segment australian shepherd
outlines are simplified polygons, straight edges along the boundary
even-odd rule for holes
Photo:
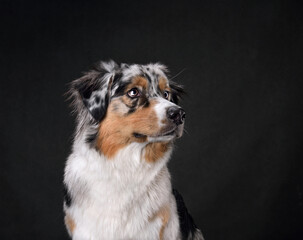
[[[182,135],[185,117],[185,112],[177,103],[183,91],[181,86],[169,80],[166,75],[167,71],[166,67],[158,63],[145,65],[131,64],[117,64],[112,61],[99,63],[80,78],[71,83],[69,94],[73,100],[72,104],[77,117],[77,125],[71,154],[66,163],[64,179],[65,193],[64,209],[65,215],[65,224],[71,238],[75,240],[109,240],[128,239],[149,240],[203,239],[201,232],[195,225],[185,206],[181,196],[177,191],[172,189],[167,163],[171,155],[174,140]]]

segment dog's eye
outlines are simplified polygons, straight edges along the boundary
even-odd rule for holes
[[[127,93],[129,97],[134,98],[141,96],[140,95],[140,93],[138,89],[136,88],[132,88],[134,89],[129,90]]]
[[[164,97],[165,99],[169,99],[170,92],[168,91],[164,91]]]

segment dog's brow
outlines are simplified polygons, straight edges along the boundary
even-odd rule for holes
[[[149,82],[148,81],[145,77],[139,76],[135,76],[137,77],[134,77],[130,83],[127,85],[130,87],[134,87],[139,86],[143,88],[144,89],[148,89]]]
[[[160,91],[164,91],[168,86],[168,82],[164,77],[160,77],[158,82],[158,86],[160,90]]]

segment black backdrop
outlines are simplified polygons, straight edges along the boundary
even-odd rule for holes
[[[186,127],[187,133],[177,143],[173,157],[169,164],[174,185],[182,194],[198,226],[202,228],[206,239],[303,239],[302,123],[302,30],[303,26],[301,5],[295,1],[202,1],[95,1],[1,1],[1,132],[1,170],[0,233],[1,239],[68,239],[63,224],[61,183],[65,159],[70,151],[74,122],[63,95],[67,88],[66,84],[77,77],[93,63],[99,60],[113,59],[118,62],[145,63],[159,61],[169,66],[172,77],[182,71],[174,80],[185,85],[188,95],[182,103],[187,113]]]

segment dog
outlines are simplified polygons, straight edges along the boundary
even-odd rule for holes
[[[77,118],[77,122],[72,151],[66,162],[64,177],[65,194],[64,207],[66,228],[71,238],[75,240],[123,239],[154,240],[203,239],[201,232],[195,225],[185,206],[181,195],[172,188],[167,164],[172,152],[174,140],[182,136],[185,117],[185,111],[177,104],[183,92],[183,87],[171,81],[167,78],[167,68],[163,65],[158,63],[145,65],[131,64],[118,64],[113,61],[99,63],[80,78],[71,82],[69,93]]]

